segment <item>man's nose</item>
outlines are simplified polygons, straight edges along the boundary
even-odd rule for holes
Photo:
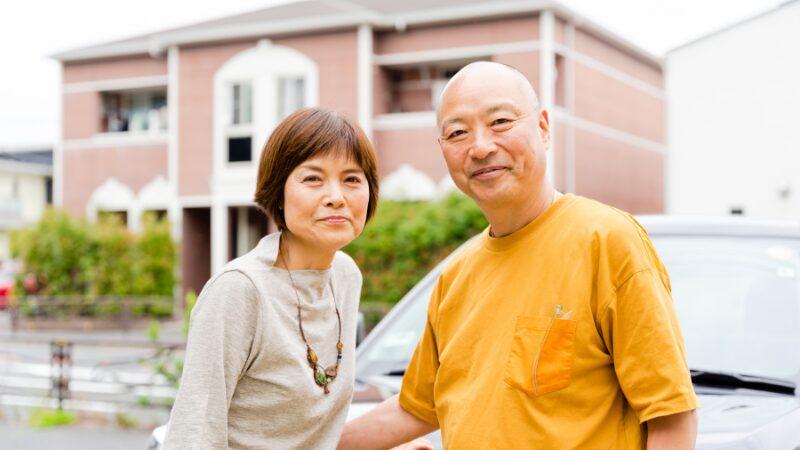
[[[493,154],[497,151],[497,147],[492,135],[491,131],[483,127],[479,127],[474,132],[474,139],[471,151],[471,156],[476,159],[484,159]]]

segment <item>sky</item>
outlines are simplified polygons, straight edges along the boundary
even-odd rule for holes
[[[52,146],[60,134],[59,118],[61,74],[59,64],[50,57],[55,53],[254,10],[294,0],[231,0],[208,2],[192,2],[169,0],[138,0],[133,3],[104,0],[8,0],[0,13],[0,53],[2,60],[0,67],[0,149],[34,146]],[[724,27],[778,6],[783,0],[559,0],[564,4],[583,16],[657,56],[663,56],[671,49]]]

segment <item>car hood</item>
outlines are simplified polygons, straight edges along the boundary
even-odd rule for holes
[[[786,395],[752,395],[730,393],[726,394],[699,394],[698,425],[697,448],[705,450],[717,449],[721,450],[746,449],[791,449],[800,448],[800,435],[797,431],[800,427],[800,398]]]
[[[738,393],[727,390],[722,390],[713,394],[699,394],[697,450],[736,450],[779,449],[783,450],[800,449],[800,435],[797,431],[800,427],[800,398],[796,396],[764,394],[756,392]],[[358,417],[373,408],[379,403],[399,391],[402,381],[401,376],[375,376],[356,383],[353,400],[348,415],[348,420]]]

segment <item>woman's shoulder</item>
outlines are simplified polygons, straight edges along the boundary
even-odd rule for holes
[[[346,275],[355,275],[361,278],[361,272],[353,258],[349,255],[342,251],[337,251],[332,262],[332,268],[334,272]]]
[[[201,292],[200,297],[218,294],[223,294],[227,297],[232,295],[239,296],[243,294],[255,294],[257,290],[253,281],[250,276],[243,271],[235,268],[230,268],[226,267],[222,272],[210,278],[206,283]]]

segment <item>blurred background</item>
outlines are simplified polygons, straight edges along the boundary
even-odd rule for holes
[[[460,0],[230,1],[193,4],[142,0],[134,4],[88,0],[60,2],[34,1],[6,4],[0,17],[0,44],[4,61],[0,76],[0,309],[0,434],[24,447],[47,438],[66,448],[93,448],[130,438],[131,448],[141,448],[152,427],[165,421],[178,379],[186,316],[205,281],[231,259],[243,254],[275,226],[252,205],[257,163],[262,146],[279,120],[300,107],[319,106],[335,109],[359,123],[375,144],[382,178],[381,207],[363,235],[346,249],[366,271],[362,308],[369,328],[445,255],[487,225],[478,209],[455,191],[439,152],[434,114],[439,93],[451,76],[470,61],[489,60],[514,65],[529,78],[552,117],[554,134],[547,172],[559,190],[591,197],[636,214],[740,215],[797,220],[800,215],[800,140],[796,132],[800,119],[800,2],[757,0],[604,1]],[[64,422],[80,425],[55,429],[48,425]],[[92,438],[77,430],[93,426]]]

